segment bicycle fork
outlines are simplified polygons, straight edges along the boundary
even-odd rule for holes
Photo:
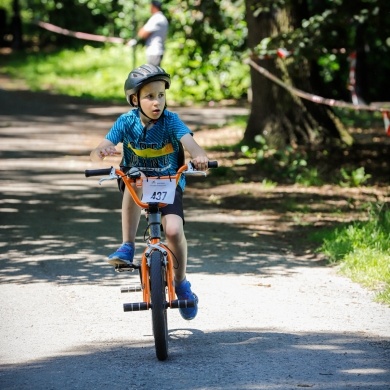
[[[167,290],[167,299],[165,303],[165,308],[187,308],[195,306],[195,300],[183,300],[175,299],[175,294],[173,278],[172,258],[168,250],[164,244],[158,243],[160,244],[150,244],[149,248],[146,249],[143,255],[140,269],[141,277],[141,284],[134,286],[121,288],[122,293],[141,291],[143,292],[143,302],[127,303],[122,304],[125,312],[148,310],[152,308],[152,303],[150,297],[150,286],[149,279],[150,261],[151,253],[154,251],[161,251],[162,266],[165,272],[165,278]]]

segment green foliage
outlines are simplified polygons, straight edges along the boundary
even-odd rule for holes
[[[336,114],[345,125],[345,126],[353,128],[371,129],[374,127],[383,127],[383,120],[381,112],[375,112],[359,110],[347,110],[338,108],[334,108]]]
[[[271,189],[277,187],[277,183],[272,181],[268,179],[263,179],[261,183],[261,184],[264,188]]]
[[[259,135],[254,138],[258,145],[251,147],[247,145],[241,145],[241,152],[247,157],[254,160],[264,172],[270,175],[273,179],[282,178],[287,179],[288,181],[306,186],[319,186],[323,184],[323,181],[317,168],[309,166],[308,159],[306,153],[297,151],[291,147],[287,147],[283,149],[274,149],[269,147],[266,140],[262,135]]]
[[[319,250],[326,255],[330,262],[341,264],[341,271],[356,281],[370,288],[376,288],[380,290],[380,295],[377,297],[379,301],[390,303],[390,233],[390,211],[385,204],[380,205],[374,204],[369,207],[367,221],[354,223],[340,229],[336,229],[328,234]]]
[[[313,167],[314,168],[309,168],[305,169],[301,172],[296,175],[296,183],[307,187],[312,186],[319,186],[323,185],[323,181],[319,172],[317,168]]]
[[[278,48],[285,48],[293,53],[291,71],[294,66],[304,59],[317,63],[321,78],[324,84],[321,89],[332,97],[343,99],[350,98],[344,89],[340,90],[340,83],[347,84],[349,67],[348,55],[357,50],[364,59],[363,64],[364,68],[361,74],[361,92],[366,101],[386,101],[390,84],[388,76],[390,72],[390,62],[383,59],[390,56],[390,46],[388,38],[390,34],[390,25],[387,20],[390,12],[390,2],[382,0],[349,1],[345,0],[299,3],[292,0],[282,0],[277,3],[267,0],[255,1],[255,14],[268,13],[273,6],[273,13],[277,14],[278,10],[288,7],[293,18],[294,28],[288,33],[276,34],[272,37],[265,37],[256,48],[256,53],[263,55],[274,55]],[[370,76],[370,69],[375,70],[375,76]],[[294,67],[299,73],[299,66]]]
[[[244,12],[244,4],[243,0],[229,1],[201,2],[194,1],[184,2],[176,0],[170,2],[170,9],[176,11],[170,14],[173,36],[168,43],[170,55],[170,60],[165,62],[165,68],[174,76],[172,88],[175,97],[182,96],[179,103],[198,102],[227,99],[238,99],[244,96],[250,84],[250,74],[247,66],[242,64],[240,53],[244,47],[247,31],[242,16]]]
[[[360,167],[360,168],[348,170],[344,168],[340,168],[340,173],[343,179],[344,180],[339,183],[343,187],[359,187],[361,186],[368,181],[371,177],[371,175],[365,173],[365,169],[364,167]]]
[[[36,19],[51,23],[70,30],[116,37],[129,38],[134,37],[140,24],[145,21],[150,14],[150,1],[146,0],[129,1],[123,0],[114,1],[110,0],[46,0],[43,2],[39,0],[20,0],[21,5],[25,22],[30,22]],[[51,42],[59,46],[69,45],[78,40],[54,34],[41,30],[39,35],[42,45]]]
[[[14,0],[0,0],[0,8],[2,8],[7,11],[6,12],[10,14],[12,11],[12,1]]]
[[[171,91],[175,97],[175,101],[179,103],[198,102],[203,103],[214,100],[219,101],[225,99],[238,99],[245,95],[249,85],[249,72],[246,66],[236,59],[227,45],[221,46],[219,52],[213,51],[207,59],[200,52],[196,52],[196,42],[189,39],[187,40],[183,39],[169,44],[169,51],[167,55],[172,60],[164,60],[163,66],[169,73],[173,75]]]

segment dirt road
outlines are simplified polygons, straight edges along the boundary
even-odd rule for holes
[[[260,389],[283,390],[309,388],[325,390],[344,389],[390,389],[390,308],[374,303],[371,293],[337,274],[336,270],[308,256],[294,256],[267,229],[267,220],[262,213],[242,210],[231,213],[199,196],[199,183],[187,192],[186,225],[190,255],[189,278],[200,299],[199,316],[191,322],[183,321],[176,310],[169,311],[170,358],[164,362],[157,362],[154,353],[150,312],[123,313],[121,303],[139,300],[139,296],[120,294],[120,288],[137,276],[117,275],[105,261],[105,255],[118,245],[120,234],[120,197],[113,183],[98,187],[97,180],[84,178],[83,170],[92,167],[87,155],[125,106],[108,108],[67,98],[16,90],[3,83],[0,93],[0,186],[1,190],[0,273],[0,389],[84,389],[213,390]],[[192,126],[201,121],[223,121],[226,115],[243,111],[180,110]],[[260,224],[263,234],[256,233],[252,226]],[[142,227],[139,232],[139,243],[143,234]]]

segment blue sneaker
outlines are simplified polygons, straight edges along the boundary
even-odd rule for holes
[[[133,243],[123,243],[115,252],[108,256],[108,263],[112,264],[113,265],[131,265],[133,261],[135,250],[135,248]]]
[[[198,310],[198,298],[196,294],[191,291],[191,283],[186,280],[182,281],[179,286],[175,286],[175,291],[177,296],[179,300],[183,300],[186,299],[186,300],[193,299],[195,300],[195,305],[194,307],[186,308],[179,308],[180,315],[181,315],[183,319],[187,320],[191,320],[195,318],[197,314]]]

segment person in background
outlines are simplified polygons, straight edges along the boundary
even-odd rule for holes
[[[167,36],[169,23],[167,19],[162,12],[162,5],[161,1],[151,1],[151,16],[146,23],[138,32],[138,37],[145,41],[146,49],[146,59],[148,64],[160,66],[164,54],[165,46],[165,41]]]

